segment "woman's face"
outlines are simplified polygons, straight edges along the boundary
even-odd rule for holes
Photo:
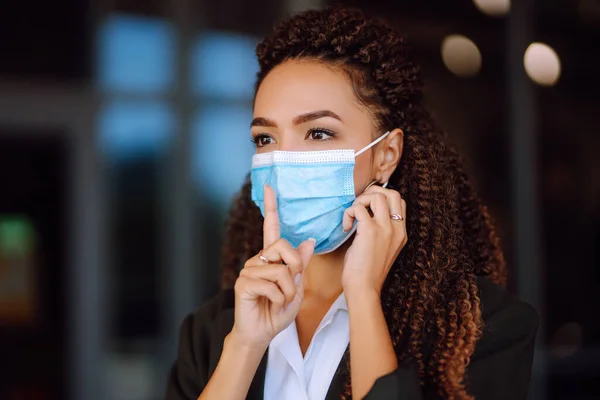
[[[287,61],[274,68],[265,78],[261,84],[256,95],[253,119],[251,130],[257,153],[269,152],[277,150],[294,151],[308,151],[338,149],[351,149],[357,151],[368,145],[375,138],[385,132],[375,132],[375,122],[367,109],[359,103],[348,80],[344,75],[316,62],[304,61]],[[381,179],[374,167],[373,148],[355,158],[354,185],[358,196],[372,181]]]

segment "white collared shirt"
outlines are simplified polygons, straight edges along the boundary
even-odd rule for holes
[[[264,388],[264,400],[321,400],[325,399],[327,392],[344,353],[349,343],[349,324],[348,309],[343,292],[335,301],[327,312],[316,330],[304,357],[302,355],[299,343],[295,321],[277,335],[271,342],[269,347]]]

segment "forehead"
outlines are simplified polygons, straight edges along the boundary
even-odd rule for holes
[[[318,62],[302,60],[302,61],[291,60],[278,65],[265,78],[257,91],[254,116],[291,117],[310,111],[326,109],[336,112],[344,119],[344,114],[349,115],[356,113],[364,117],[368,117],[367,111],[357,100],[348,77],[342,72]]]

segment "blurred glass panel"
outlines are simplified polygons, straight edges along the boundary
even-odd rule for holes
[[[201,35],[192,47],[191,62],[191,84],[194,95],[236,99],[252,99],[254,90],[254,84],[258,70],[258,63],[255,55],[256,39],[247,36],[231,33],[221,33],[214,32]]]
[[[131,341],[155,339],[160,331],[160,270],[165,257],[165,229],[163,183],[166,157],[154,156],[140,156],[122,163],[120,159],[115,160],[109,171],[109,204],[110,214],[109,236],[111,288],[110,332],[116,343]]]
[[[195,117],[192,123],[193,135],[193,173],[195,184],[205,197],[223,207],[223,209],[228,209],[233,195],[240,189],[243,182],[250,169],[252,153],[254,155],[254,147],[250,140],[250,131],[249,126],[252,116],[252,110],[250,106],[232,105],[209,105],[201,109]]]
[[[99,129],[100,148],[112,159],[124,160],[158,154],[165,150],[173,134],[176,122],[173,110],[164,102],[148,100],[144,101],[136,101],[116,100],[107,104],[100,114]]]
[[[167,22],[161,19],[153,18],[116,15],[107,19],[100,28],[98,34],[98,81],[101,89],[107,91],[121,91],[156,92],[168,90],[173,86],[174,81],[176,37],[173,27]]]
[[[164,224],[163,215],[164,205],[162,201],[163,181],[170,144],[177,124],[175,112],[168,103],[156,100],[129,100],[117,99],[107,103],[100,113],[99,122],[99,144],[110,164],[108,172],[110,222],[109,231],[109,243],[112,277],[112,287],[111,334],[119,340],[154,339],[160,331],[159,315],[159,271],[164,255]]]

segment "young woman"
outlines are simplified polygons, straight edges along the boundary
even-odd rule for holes
[[[523,399],[526,395],[532,367],[534,340],[538,322],[535,311],[504,291],[505,263],[493,226],[458,156],[423,106],[419,70],[408,54],[406,40],[383,21],[368,18],[354,9],[333,8],[299,14],[281,23],[257,48],[260,70],[257,83],[251,132],[256,148],[250,177],[232,208],[224,251],[224,283],[236,286],[221,293],[183,321],[178,358],[169,378],[167,396],[168,400],[279,399],[468,399]]]

